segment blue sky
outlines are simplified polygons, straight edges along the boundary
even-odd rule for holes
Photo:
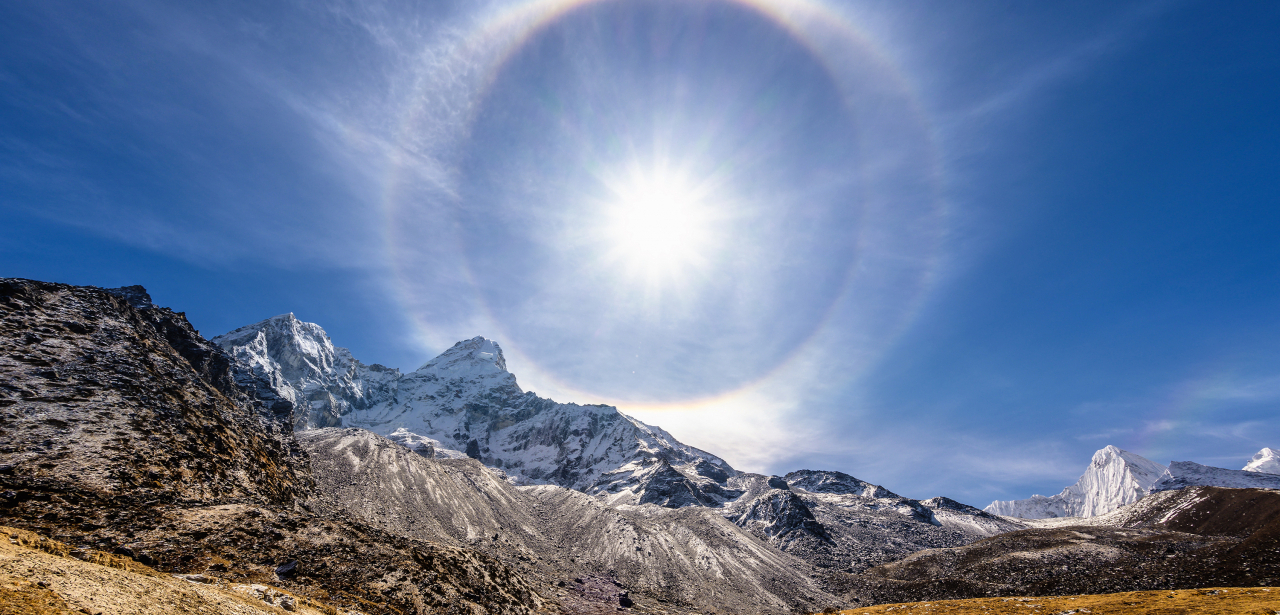
[[[458,340],[481,334],[501,343],[522,385],[559,401],[608,402],[751,471],[836,468],[917,498],[944,494],[973,504],[1058,491],[1082,472],[1092,451],[1112,443],[1162,463],[1184,459],[1236,469],[1259,447],[1280,445],[1280,5],[1262,2],[1097,2],[1055,3],[772,0],[540,2],[99,3],[12,2],[0,7],[0,275],[104,286],[142,284],[210,336],[287,311],[317,323],[364,361],[412,369]]]

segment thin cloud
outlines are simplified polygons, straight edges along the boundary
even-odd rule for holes
[[[1095,36],[1057,54],[1051,60],[1029,68],[1007,82],[992,95],[969,108],[963,115],[974,117],[990,116],[1022,104],[1027,99],[1050,87],[1077,76],[1093,67],[1102,59],[1129,45],[1134,39],[1142,34],[1148,23],[1175,6],[1176,2],[1172,0],[1154,0],[1131,8],[1103,26]]]

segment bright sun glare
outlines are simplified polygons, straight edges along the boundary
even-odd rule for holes
[[[622,264],[632,273],[641,275],[652,281],[663,278],[678,277],[690,269],[705,266],[713,243],[712,206],[704,189],[692,184],[679,174],[664,169],[646,172],[633,172],[626,181],[613,187],[616,199],[609,207],[606,233],[614,259]]]

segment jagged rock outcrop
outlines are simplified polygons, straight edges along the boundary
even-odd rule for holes
[[[983,510],[1003,516],[1030,519],[1062,517],[1089,517],[1107,513],[1142,498],[1164,472],[1165,467],[1133,453],[1108,445],[1094,454],[1089,467],[1076,483],[1053,496],[1033,495],[1030,499],[1009,501],[994,501]]]
[[[0,417],[5,443],[0,449],[1,480],[12,489],[65,486],[110,494],[204,502],[240,500],[289,504],[310,489],[309,473],[296,467],[305,460],[284,417],[234,386],[230,359],[198,335],[182,313],[150,306],[150,299],[139,287],[118,291],[0,278]]]
[[[1280,475],[1261,472],[1225,469],[1207,466],[1187,461],[1174,461],[1150,488],[1151,492],[1181,489],[1191,486],[1211,486],[1237,488],[1280,489]]]
[[[355,359],[346,348],[335,347],[325,332],[317,325],[300,321],[290,312],[216,337],[210,340],[231,354],[247,373],[266,382],[279,397],[289,400],[298,409],[294,417],[295,428],[303,429],[341,425],[343,417],[354,410],[367,408],[394,395],[394,385],[401,375],[399,370],[376,364],[366,365]]]
[[[1280,450],[1269,448],[1263,448],[1250,459],[1243,468],[1244,471],[1259,472],[1273,474],[1280,474]]]
[[[826,530],[815,518],[812,512],[795,492],[788,490],[774,490],[751,500],[739,508],[740,512],[727,517],[734,523],[764,535],[782,546],[799,539],[812,538],[827,541],[831,540]]]

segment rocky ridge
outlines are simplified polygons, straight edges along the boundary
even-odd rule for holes
[[[290,503],[310,490],[310,475],[297,469],[299,455],[287,420],[290,408],[270,407],[259,397],[236,387],[230,358],[200,337],[181,312],[130,304],[151,305],[143,291],[115,292],[22,280],[0,279],[0,427],[5,443],[0,449],[0,472],[12,489],[61,485],[108,494],[203,502],[238,500],[272,503]]]
[[[472,457],[501,472],[517,485],[549,484],[581,491],[613,507],[653,504],[667,508],[697,507],[719,509],[717,513],[779,549],[829,570],[858,570],[924,548],[955,545],[1023,526],[955,502],[935,509],[839,472],[800,471],[783,478],[738,472],[716,456],[678,442],[670,433],[626,416],[613,407],[556,403],[522,390],[508,370],[499,344],[481,337],[462,341],[379,393],[345,387],[345,372],[325,368],[331,356],[350,356],[343,349],[334,350],[323,330],[286,314],[214,339],[230,352],[254,357],[256,374],[286,374],[283,365],[307,366],[304,381],[315,383],[313,390],[337,391],[350,397],[342,424],[370,429],[430,457]],[[303,341],[289,341],[289,336],[305,336]],[[269,340],[243,345],[243,340]]]
[[[663,474],[664,464],[711,463],[730,476],[736,472],[720,458],[679,442],[667,432],[624,415],[612,406],[561,404],[522,390],[507,367],[499,344],[481,337],[463,341],[406,375],[378,365],[366,366],[353,358],[345,348],[335,347],[319,326],[301,322],[288,313],[213,338],[214,342],[248,366],[252,373],[270,382],[278,397],[306,403],[294,418],[299,429],[321,426],[354,426],[407,442],[433,442],[432,449],[451,457],[455,450],[502,470],[519,484],[553,484],[588,492],[613,494],[616,501],[644,499],[651,480],[659,490],[669,487],[670,473]],[[704,503],[698,495],[688,503]]]

